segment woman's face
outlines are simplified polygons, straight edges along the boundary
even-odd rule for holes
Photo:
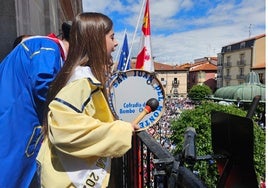
[[[106,40],[107,52],[107,56],[110,57],[111,57],[111,54],[114,50],[115,51],[116,46],[117,48],[118,43],[115,39],[114,37],[114,33],[113,28],[106,36]]]

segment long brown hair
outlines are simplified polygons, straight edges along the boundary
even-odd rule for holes
[[[47,128],[48,124],[47,120],[47,115],[49,110],[48,106],[50,102],[54,99],[57,94],[66,84],[70,78],[74,70],[78,66],[88,66],[91,68],[92,72],[97,79],[102,83],[103,88],[102,90],[107,100],[108,96],[105,86],[109,72],[111,60],[107,55],[106,39],[106,35],[111,31],[113,27],[113,23],[111,19],[105,15],[100,13],[90,12],[85,12],[77,15],[72,23],[70,34],[69,46],[69,50],[68,54],[67,59],[62,68],[55,79],[50,86],[47,96],[46,104],[44,112],[44,119],[43,123],[44,127],[44,132],[47,132]]]

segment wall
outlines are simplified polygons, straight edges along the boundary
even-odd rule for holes
[[[6,1],[1,1],[0,21],[0,62],[6,54],[11,50],[13,42],[16,36],[17,36],[16,27],[15,0],[10,0]]]
[[[0,22],[0,61],[9,53],[12,48],[12,44],[16,37],[23,34],[40,35],[46,35],[52,32],[58,35],[61,31],[61,25],[63,21],[69,20],[73,18],[77,13],[82,12],[82,0],[11,0],[5,1],[1,1]]]
[[[178,81],[179,82],[178,87],[178,92],[179,96],[186,96],[187,94],[187,71],[156,71],[157,75],[157,77],[161,82],[161,78],[164,78],[166,84],[163,84],[163,86],[166,96],[169,95],[171,95],[172,87],[172,83],[175,77]]]

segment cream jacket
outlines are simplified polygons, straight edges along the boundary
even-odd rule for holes
[[[57,95],[55,99],[49,105],[50,111],[48,115],[48,135],[44,140],[37,158],[37,161],[40,166],[39,170],[41,177],[41,181],[42,187],[52,188],[77,187],[105,187],[108,185],[110,168],[110,157],[119,157],[125,154],[131,148],[132,129],[131,124],[123,121],[118,120],[114,121],[106,101],[100,89],[100,84],[90,73],[87,78],[76,78],[65,86]]]

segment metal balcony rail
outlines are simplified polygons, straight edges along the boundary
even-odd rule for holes
[[[149,134],[145,131],[141,131],[134,136],[132,149],[129,151],[123,159],[124,172],[123,175],[123,185],[118,187],[127,188],[176,188],[183,184],[183,186],[195,188],[205,188],[204,184],[193,174],[191,170],[186,168],[181,165],[181,162],[177,155],[175,158],[167,149],[163,147]]]

